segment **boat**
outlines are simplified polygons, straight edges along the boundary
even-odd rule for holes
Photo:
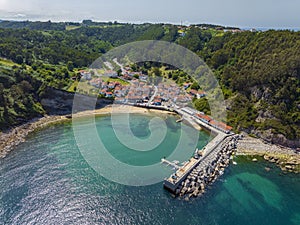
[[[183,121],[183,117],[177,120],[176,119],[176,123],[182,122]]]

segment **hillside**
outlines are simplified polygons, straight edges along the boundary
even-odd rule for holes
[[[1,130],[10,127],[10,126],[20,124],[25,122],[32,118],[43,115],[44,114],[44,110],[38,100],[38,93],[41,86],[40,82],[32,78],[24,69],[18,68],[5,68],[1,67],[0,70],[0,124]]]
[[[269,31],[261,33],[253,33],[247,32],[222,38],[222,45],[217,49],[215,43],[221,38],[213,38],[201,53],[205,58],[208,64],[214,68],[222,86],[228,98],[228,121],[238,130],[242,130],[253,134],[272,142],[292,146],[299,146],[300,131],[300,34],[288,31]]]
[[[214,71],[220,82],[227,102],[229,124],[233,126],[238,131],[243,131],[262,138],[268,141],[294,147],[300,147],[300,41],[300,32],[287,31],[247,32],[225,32],[218,26],[205,28],[197,26],[183,27],[167,24],[143,24],[139,25],[129,24],[96,24],[86,20],[84,24],[71,24],[74,29],[61,29],[62,24],[48,24],[48,29],[44,28],[45,24],[31,24],[5,23],[0,30],[0,57],[12,60],[19,67],[2,66],[0,72],[0,110],[1,122],[5,121],[6,126],[15,125],[35,115],[43,114],[44,110],[39,105],[39,90],[41,86],[50,86],[65,90],[73,82],[71,77],[76,77],[78,69],[86,67],[95,59],[115,46],[137,40],[145,40],[154,39],[174,42],[188,48],[201,56]],[[182,83],[185,78],[179,79],[181,75],[177,75],[175,80]],[[17,96],[11,93],[20,93],[21,90],[26,94]],[[20,78],[20,71],[24,76]],[[23,69],[19,69],[23,63]],[[198,103],[200,108],[202,103]],[[20,81],[24,81],[21,85]]]

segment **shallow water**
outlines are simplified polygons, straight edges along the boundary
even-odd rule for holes
[[[214,185],[209,188],[204,196],[187,202],[183,200],[173,198],[162,186],[162,182],[150,186],[138,187],[126,186],[112,182],[101,176],[90,167],[82,156],[76,144],[70,124],[63,124],[48,128],[33,135],[24,143],[19,146],[7,157],[0,160],[0,224],[223,224],[262,224],[279,225],[300,224],[300,180],[299,175],[291,174],[284,174],[273,165],[262,161],[255,163],[245,157],[238,158],[236,166],[230,166],[225,173]],[[169,117],[167,122],[168,128],[166,139],[155,151],[147,152],[147,156],[138,152],[130,150],[117,141],[112,132],[109,117],[100,117],[96,119],[97,128],[105,145],[109,147],[110,153],[116,158],[131,165],[147,165],[159,162],[162,157],[170,155],[180,135],[180,124],[175,124],[175,118]],[[132,131],[141,138],[145,138],[150,134],[147,130],[147,117],[138,115],[131,115]],[[197,146],[202,147],[209,138],[208,134],[201,132]],[[187,154],[187,159],[193,152],[192,148]],[[272,169],[268,173],[265,169],[266,165]]]

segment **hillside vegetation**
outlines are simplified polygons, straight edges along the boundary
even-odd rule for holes
[[[34,79],[25,69],[19,68],[5,68],[1,67],[0,70],[0,126],[2,130],[10,126],[19,124],[27,121],[30,119],[44,114],[44,110],[38,100],[38,94],[41,87],[41,83]]]
[[[177,43],[195,52],[212,68],[219,80],[225,96],[228,110],[228,123],[238,131],[244,131],[263,138],[269,141],[295,147],[300,145],[300,32],[287,31],[247,32],[225,32],[210,26],[204,29],[194,26],[188,28],[167,24],[143,24],[139,25],[114,23],[106,24],[94,23],[90,21],[80,24],[68,24],[75,29],[66,29],[66,24],[38,23],[5,23],[0,30],[0,57],[13,61],[17,66],[2,64],[0,71],[0,114],[1,128],[20,123],[38,114],[44,114],[43,109],[40,105],[38,95],[40,87],[49,85],[60,89],[66,89],[73,84],[72,76],[76,78],[78,69],[86,67],[98,57],[116,46],[136,40],[163,40]],[[170,74],[169,78],[181,83],[189,78],[182,73]],[[208,103],[202,101],[194,104],[201,108]]]
[[[267,31],[269,32],[257,33],[246,32],[239,34],[213,38],[202,51],[201,53],[210,67],[214,68],[222,86],[225,94],[228,99],[228,121],[238,130],[243,130],[257,135],[273,142],[297,145],[300,138],[300,33],[296,33],[288,31]],[[297,142],[288,142],[285,138]],[[271,134],[280,134],[275,136]]]

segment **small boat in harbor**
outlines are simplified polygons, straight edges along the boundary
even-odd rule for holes
[[[183,117],[179,118],[181,119],[176,120],[176,123],[182,122],[183,121]]]

